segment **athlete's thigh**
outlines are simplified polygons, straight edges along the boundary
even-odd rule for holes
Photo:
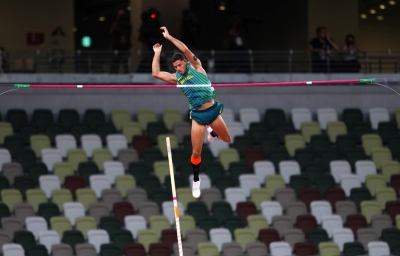
[[[218,134],[218,138],[226,142],[230,142],[231,140],[229,131],[221,115],[219,115],[217,119],[210,124],[211,128]]]
[[[198,123],[194,120],[192,120],[191,140],[192,142],[193,153],[201,155],[202,147],[203,145],[206,128],[206,126]]]

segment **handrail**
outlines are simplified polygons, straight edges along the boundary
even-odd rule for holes
[[[309,52],[289,49],[284,51],[247,50],[243,51],[196,51],[196,55],[201,59],[203,64],[209,73],[304,73],[315,72],[328,73],[345,72],[357,70],[361,73],[399,73],[400,51],[384,50],[363,52],[353,57],[357,62],[357,69],[346,67],[350,62],[346,62],[345,54],[332,52],[327,54],[325,61],[318,63],[322,66],[317,70]],[[33,51],[10,51],[0,52],[0,74],[5,72],[16,73],[128,73],[150,73],[153,51],[139,51],[135,52],[115,51],[91,51],[85,50],[69,51],[46,51],[37,50]],[[173,72],[172,65],[168,64],[174,51],[165,50],[162,55],[161,62],[162,69]]]

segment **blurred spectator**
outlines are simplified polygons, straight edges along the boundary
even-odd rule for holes
[[[112,26],[110,31],[112,36],[112,48],[115,52],[116,49],[119,52],[113,57],[112,61],[111,72],[114,73],[118,73],[119,67],[122,62],[125,73],[128,73],[128,66],[129,55],[128,51],[130,51],[131,47],[131,35],[132,25],[131,25],[127,15],[124,10],[119,10],[117,14],[116,19]]]
[[[182,24],[181,28],[182,30],[182,41],[190,48],[196,48],[196,44],[200,30],[199,21],[195,15],[190,11],[190,10],[186,9],[183,11]]]
[[[236,14],[232,16],[230,24],[229,23],[227,31],[228,37],[228,50],[245,50],[244,41],[244,25],[242,19]]]
[[[161,43],[162,42],[164,38],[160,29],[161,25],[160,18],[160,13],[156,10],[153,8],[151,8],[147,11],[143,12],[141,16],[142,22],[141,26],[139,30],[139,41],[144,44],[146,50],[152,50],[153,45],[157,43]]]
[[[333,49],[339,53],[340,49],[339,47],[330,36],[326,28],[322,26],[316,29],[316,33],[317,37],[311,40],[308,47],[310,52],[312,53],[312,72],[328,72],[328,64],[331,66],[330,71],[334,71],[336,63],[330,59],[330,55]]]
[[[1,68],[0,73],[7,73],[9,71],[8,66],[7,57],[6,59],[5,49],[3,45],[0,45],[0,57],[1,61],[0,62]]]
[[[360,47],[356,44],[354,35],[350,34],[348,34],[345,39],[345,43],[342,47],[342,51],[344,55],[343,60],[343,72],[357,73],[360,72],[360,64],[358,60],[358,53],[362,51]]]

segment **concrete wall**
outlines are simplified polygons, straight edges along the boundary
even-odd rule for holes
[[[389,89],[374,85],[329,85],[327,86],[295,86],[231,88],[216,88],[217,99],[236,112],[242,107],[254,107],[263,112],[268,108],[275,107],[283,108],[288,114],[293,107],[306,107],[311,109],[314,114],[319,107],[333,107],[339,112],[348,107],[355,107],[363,109],[366,114],[370,107],[387,107],[392,114],[400,105],[399,96]],[[31,114],[35,108],[51,108],[55,114],[62,108],[77,108],[82,114],[86,108],[101,108],[108,113],[115,108],[127,108],[133,113],[141,108],[151,108],[159,113],[168,108],[177,108],[183,113],[187,113],[188,105],[186,98],[179,89],[21,89],[0,95],[0,111],[4,117],[7,110],[13,108],[24,108]],[[220,76],[216,75],[211,78],[214,82],[229,81],[237,83],[243,81],[251,82],[260,81],[298,81],[336,79],[355,79],[358,75],[312,75],[308,74],[286,75],[276,75],[262,76],[238,76],[226,75]],[[397,86],[392,87],[400,92],[399,79],[397,75],[381,75],[380,81],[390,77],[397,80]],[[0,86],[1,92],[8,90],[12,86]],[[41,82],[48,82],[52,80],[48,77],[46,81],[42,75]],[[85,76],[91,83],[96,83],[93,78]],[[4,82],[6,76],[0,76],[0,82]],[[148,83],[153,82],[147,74]],[[71,81],[79,77],[70,77]],[[98,77],[105,83],[106,79]],[[371,74],[372,78],[377,74]],[[31,82],[36,81],[31,78]],[[116,76],[113,81],[117,81]]]
[[[65,37],[57,37],[58,43],[57,48],[61,48],[67,50],[74,50],[74,35],[72,30],[74,26],[73,4],[72,0],[61,1],[45,0],[16,0],[12,1],[4,0],[0,0],[0,44],[4,45],[6,50],[15,51],[34,50],[38,49],[45,50],[50,50],[54,48],[53,41],[54,39],[51,34],[56,27],[61,26],[66,35]],[[40,32],[44,33],[44,43],[40,45],[28,46],[26,42],[27,33],[31,32]]]

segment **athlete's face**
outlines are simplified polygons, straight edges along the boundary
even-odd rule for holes
[[[185,61],[179,60],[177,60],[172,63],[175,70],[181,74],[184,74],[186,71],[186,67],[187,61],[183,60]]]

